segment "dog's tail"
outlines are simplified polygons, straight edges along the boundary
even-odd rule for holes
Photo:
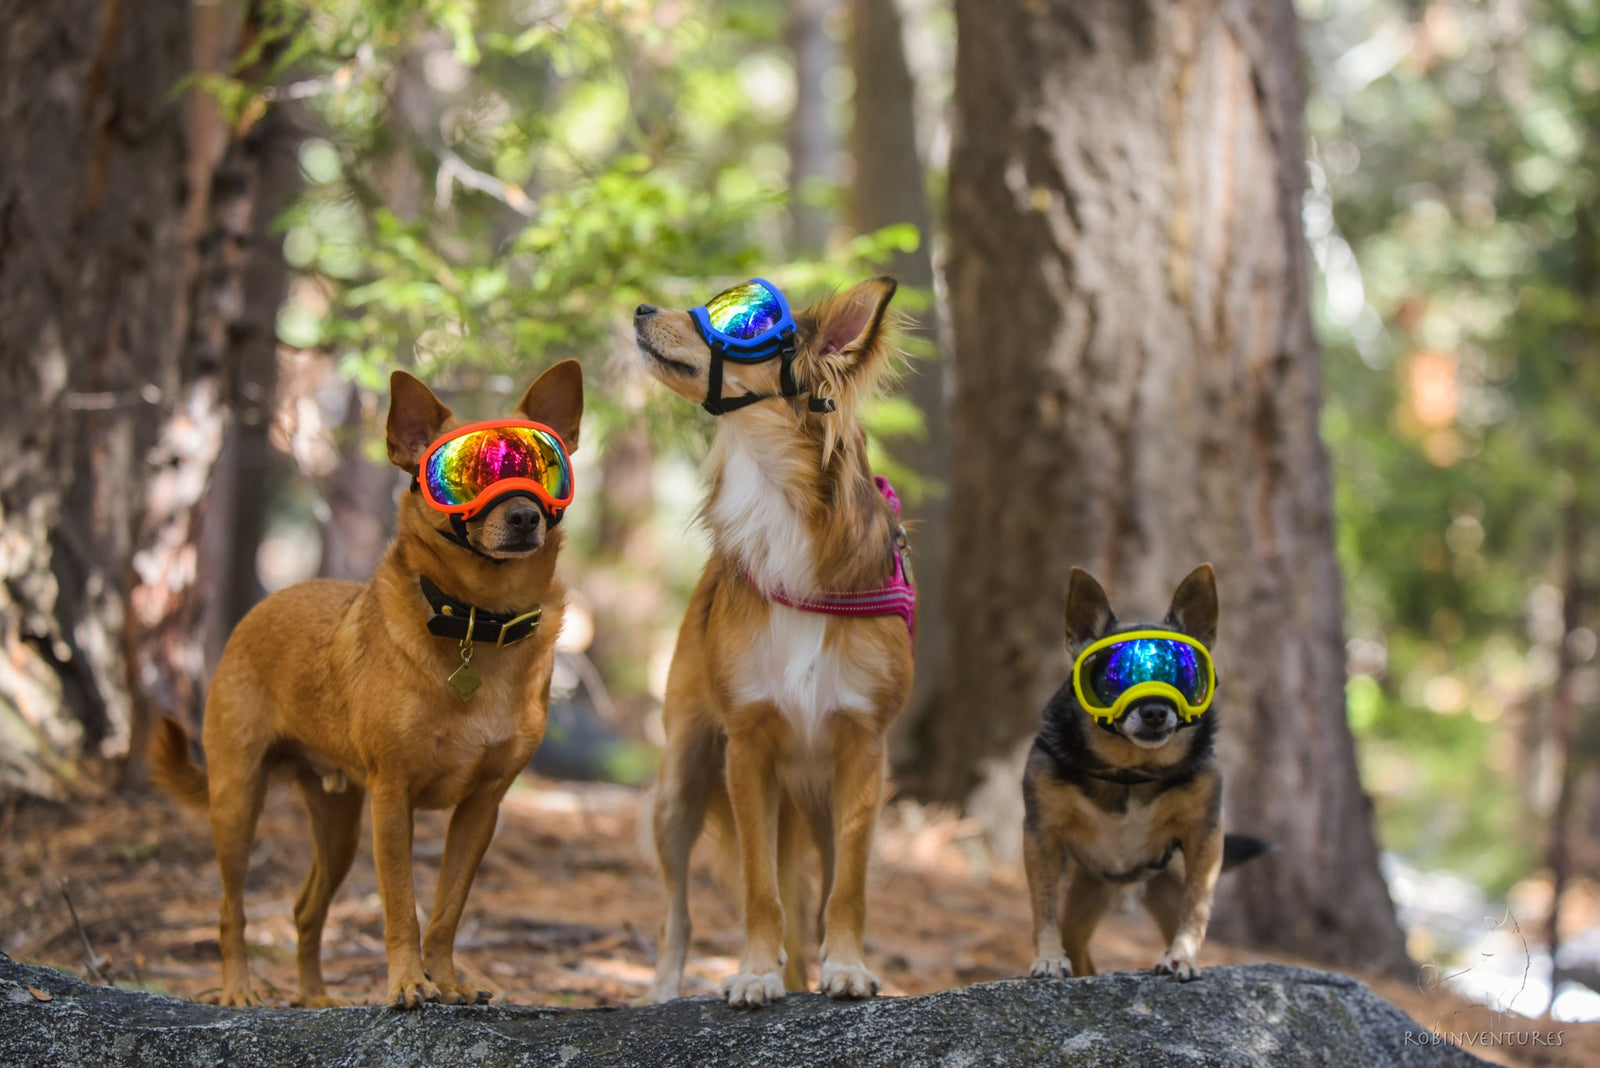
[[[158,788],[184,805],[202,811],[208,808],[209,802],[208,776],[205,770],[193,757],[190,751],[190,735],[181,723],[170,717],[163,717],[153,734],[148,751],[148,766],[151,779]]]
[[[1250,836],[1229,834],[1224,836],[1222,871],[1229,871],[1265,853],[1272,851],[1275,847],[1270,841]]]

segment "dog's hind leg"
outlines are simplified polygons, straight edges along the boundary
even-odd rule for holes
[[[820,899],[816,920],[819,942],[826,936],[826,906],[833,888],[835,855],[832,808],[826,797],[807,797],[805,801],[804,813],[809,822],[813,840],[821,859]]]
[[[250,745],[248,739],[233,736],[225,743],[208,745],[209,811],[221,882],[219,945],[222,962],[221,1004],[231,1007],[247,1007],[261,1004],[251,985],[245,938],[244,894],[250,854],[268,783],[265,746]]]
[[[648,1003],[660,1003],[679,997],[690,931],[687,897],[690,855],[703,827],[710,793],[721,784],[720,749],[713,731],[690,718],[669,738],[658,777],[652,816],[654,838],[665,890],[666,912],[653,982],[643,1000]]]
[[[806,951],[806,930],[809,908],[806,900],[808,885],[802,860],[806,843],[805,815],[794,799],[786,797],[780,806],[778,838],[779,887],[784,917],[784,945],[786,956],[784,971],[785,985],[788,990],[805,990],[807,986]]]
[[[330,901],[347,875],[358,846],[361,813],[366,791],[347,781],[340,792],[326,791],[323,778],[307,765],[297,768],[297,781],[311,824],[314,848],[313,864],[293,909],[298,935],[297,954],[300,1005],[314,1009],[346,1003],[327,994],[321,967],[322,936]]]
[[[1089,949],[1089,940],[1108,908],[1114,895],[1114,885],[1101,880],[1073,862],[1060,919],[1061,939],[1071,964],[1073,976],[1084,977],[1095,975],[1095,968]]]

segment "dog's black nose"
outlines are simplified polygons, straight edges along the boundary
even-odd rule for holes
[[[537,508],[529,506],[515,506],[507,510],[504,520],[512,529],[521,532],[527,532],[537,528],[539,519],[539,512]]]
[[[1169,721],[1176,722],[1177,710],[1170,701],[1158,698],[1138,701],[1130,708],[1128,714],[1135,727],[1158,728],[1167,725]]]
[[[652,305],[645,303],[637,306],[635,312],[635,318],[645,318],[653,315],[657,313],[659,309]]]

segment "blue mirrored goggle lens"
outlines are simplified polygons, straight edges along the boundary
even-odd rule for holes
[[[1208,685],[1208,674],[1199,653],[1193,646],[1180,641],[1155,638],[1140,638],[1113,645],[1095,655],[1087,666],[1090,686],[1097,698],[1107,706],[1111,705],[1126,691],[1141,683],[1160,682],[1171,686],[1196,706],[1205,699]]]
[[[782,319],[783,313],[777,297],[764,286],[752,281],[729,289],[713,297],[705,306],[708,321],[712,328],[725,336],[742,341],[753,339],[773,328]]]

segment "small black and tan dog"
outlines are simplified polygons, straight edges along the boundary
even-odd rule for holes
[[[1064,619],[1074,675],[1048,703],[1024,773],[1024,849],[1034,917],[1034,976],[1094,975],[1088,940],[1121,888],[1144,883],[1144,905],[1157,922],[1168,948],[1155,969],[1181,980],[1194,979],[1219,872],[1269,849],[1263,841],[1221,833],[1222,780],[1213,749],[1217,724],[1212,702],[1216,682],[1209,651],[1218,630],[1218,598],[1212,567],[1205,563],[1179,584],[1163,624],[1119,624],[1100,583],[1080,568],[1071,571]]]

